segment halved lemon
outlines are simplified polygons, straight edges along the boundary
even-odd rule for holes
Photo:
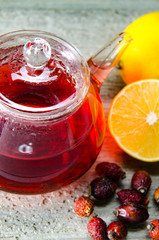
[[[156,79],[149,79],[147,80],[143,80],[131,83],[125,87],[117,94],[112,103],[109,111],[108,120],[108,125],[111,133],[118,145],[127,153],[137,159],[148,162],[159,161],[159,81]]]

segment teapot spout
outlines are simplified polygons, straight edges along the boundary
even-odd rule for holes
[[[91,80],[97,87],[100,91],[100,88],[104,81],[115,66],[118,62],[121,56],[125,50],[129,45],[132,39],[130,35],[126,33],[120,33],[93,56],[87,61],[88,65],[90,69]]]

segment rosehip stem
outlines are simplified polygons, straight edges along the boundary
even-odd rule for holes
[[[151,223],[150,222],[147,226],[147,230],[150,232],[152,232],[155,227],[155,225]]]
[[[142,186],[141,186],[136,190],[138,191],[142,194],[146,194],[147,192],[147,188]]]

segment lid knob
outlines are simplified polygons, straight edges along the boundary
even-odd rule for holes
[[[34,39],[29,41],[24,45],[23,50],[23,54],[28,66],[32,68],[40,69],[44,67],[47,63],[51,57],[51,48],[48,42],[45,40],[41,38],[34,38]]]

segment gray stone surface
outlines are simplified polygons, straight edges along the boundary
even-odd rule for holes
[[[158,186],[159,174],[159,163],[149,165],[133,159],[122,152],[115,144],[107,130],[104,144],[101,152],[96,162],[88,172],[77,181],[69,186],[54,192],[46,194],[31,196],[10,194],[0,191],[0,239],[27,240],[54,240],[58,239],[63,240],[68,239],[81,240],[79,239],[87,240],[91,238],[88,236],[86,227],[88,220],[87,218],[81,218],[76,216],[73,211],[74,200],[79,196],[86,193],[87,185],[95,176],[94,168],[98,162],[105,160],[117,162],[127,171],[127,178],[122,181],[125,188],[130,186],[131,177],[134,171],[141,168],[147,170],[152,174],[153,184],[149,194],[150,202],[148,207],[150,214],[150,220],[159,216],[159,210],[157,206],[153,205],[152,195],[156,186]],[[146,0],[129,0],[125,1],[119,0],[87,0],[80,1],[72,0],[50,0],[46,1],[38,0],[27,1],[21,0],[0,0],[0,35],[13,30],[28,29],[35,29],[48,31],[58,35],[66,39],[78,47],[86,59],[114,36],[125,29],[125,27],[138,17],[146,13],[157,10],[159,6],[159,0],[154,0],[150,1]],[[110,103],[115,95],[124,85],[117,71],[114,70],[103,85],[101,95],[103,102],[106,115],[107,115]],[[109,224],[114,217],[112,212],[119,204],[118,200],[114,196],[114,200],[102,207],[96,206],[95,211],[101,217]],[[146,231],[143,226],[134,230],[130,230],[127,239],[131,240],[148,239]],[[115,146],[113,152],[111,146]]]

